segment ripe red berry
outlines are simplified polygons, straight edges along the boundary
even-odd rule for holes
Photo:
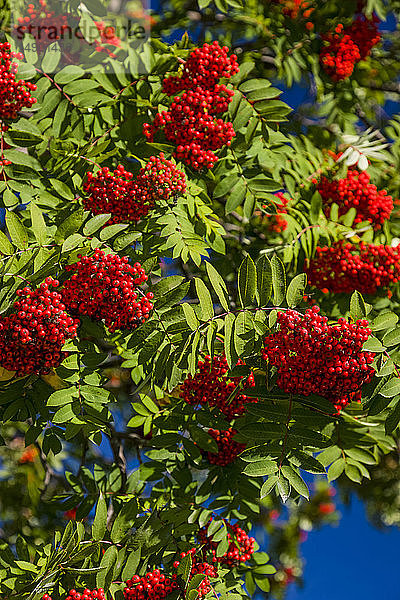
[[[364,294],[376,294],[379,289],[387,290],[389,286],[400,281],[400,246],[394,247],[386,245],[377,245],[361,243],[357,245],[341,240],[329,247],[317,247],[315,256],[310,262],[309,266],[306,270],[308,278],[310,284],[320,289],[337,293],[350,293],[356,290]]]
[[[199,598],[202,598],[210,592],[212,588],[210,580],[219,576],[215,566],[205,561],[201,561],[196,553],[196,548],[193,548],[187,552],[182,552],[179,557],[182,559],[190,554],[192,557],[192,566],[189,578],[189,582],[195,575],[202,574],[206,576],[203,579],[197,589]],[[174,561],[174,568],[178,568],[181,561]]]
[[[103,321],[111,332],[121,329],[133,330],[147,319],[153,306],[151,302],[153,293],[141,294],[137,287],[147,280],[147,275],[139,263],[130,266],[127,258],[112,254],[105,255],[105,252],[97,249],[92,257],[86,256],[80,256],[79,262],[65,267],[67,272],[73,272],[72,276],[65,283],[62,291],[63,301],[70,313],[79,316],[85,315],[94,320]]]
[[[11,47],[9,43],[0,43],[0,120],[14,119],[18,118],[18,114],[23,108],[30,109],[37,99],[31,96],[31,92],[36,90],[37,86],[22,79],[16,81],[16,76],[18,68],[17,63],[12,62],[12,58],[23,59],[23,54],[11,52]]]
[[[236,56],[228,56],[228,48],[219,46],[218,41],[210,45],[206,44],[191,53],[180,74],[167,77],[163,83],[164,91],[169,95],[186,90],[182,95],[174,97],[168,110],[157,113],[152,124],[145,123],[143,130],[149,141],[153,141],[155,134],[160,130],[164,131],[165,138],[176,146],[174,157],[197,170],[213,167],[218,159],[214,151],[230,145],[235,133],[231,122],[226,122],[218,116],[226,112],[234,92],[218,82],[221,77],[228,78],[238,72]]]
[[[315,306],[306,311],[305,316],[291,309],[286,312],[278,312],[278,320],[279,330],[265,338],[262,356],[272,366],[276,367],[278,372],[277,385],[287,393],[304,395],[317,394],[330,400],[339,410],[353,400],[361,400],[361,387],[370,381],[375,370],[371,367],[375,354],[361,349],[371,333],[367,320],[360,320],[353,324],[340,317],[336,325],[328,325],[328,318],[319,315],[319,308]]]
[[[212,536],[208,537],[208,528],[212,520],[198,532],[198,540],[203,546],[204,554],[211,553],[213,563],[219,563],[224,564],[230,567],[238,566],[250,559],[254,551],[255,539],[247,534],[237,523],[233,525],[227,521],[225,521],[227,529],[227,538],[229,545],[227,550],[222,556],[217,556],[216,550],[219,543],[212,540]]]
[[[237,442],[232,438],[238,433],[234,428],[230,428],[226,431],[221,431],[213,429],[209,429],[208,432],[212,438],[216,441],[218,448],[218,453],[207,452],[207,459],[212,464],[224,466],[234,462],[239,454],[246,448],[246,444]]]
[[[178,169],[174,163],[166,159],[162,152],[158,157],[152,156],[141,170],[136,178],[120,164],[112,174],[106,166],[94,174],[89,172],[83,188],[86,195],[83,199],[84,207],[94,214],[101,214],[110,213],[111,217],[107,224],[129,222],[137,222],[146,216],[159,200],[168,201],[184,194],[186,190],[186,182],[184,173]]]
[[[322,39],[327,42],[327,46],[323,47],[320,53],[320,61],[323,68],[333,81],[339,81],[345,79],[350,76],[353,72],[355,64],[367,57],[374,46],[379,43],[381,37],[378,31],[378,27],[379,19],[374,15],[372,19],[368,19],[363,15],[358,15],[350,27],[345,28],[341,23],[336,27],[334,31],[323,35]]]
[[[101,588],[91,590],[86,588],[81,592],[79,592],[74,589],[70,589],[68,593],[64,600],[105,600],[105,591]],[[52,600],[51,596],[47,594],[42,595],[42,600]]]
[[[79,321],[70,317],[66,314],[61,294],[54,289],[59,285],[58,281],[47,278],[35,291],[27,286],[17,292],[19,299],[13,305],[13,311],[10,315],[0,318],[0,365],[10,371],[15,371],[17,376],[23,376],[31,374],[48,374],[52,368],[57,367],[68,354],[60,350],[67,339],[75,338]]]
[[[221,78],[229,78],[239,71],[236,55],[228,55],[229,49],[227,46],[221,47],[217,41],[210,44],[205,44],[200,48],[194,49],[190,54],[179,74],[164,79],[163,86],[164,91],[170,96],[178,93],[184,90],[192,90],[198,87],[205,89],[212,90],[217,84]]]
[[[187,403],[196,406],[218,407],[221,412],[230,420],[242,415],[245,411],[246,404],[257,402],[257,398],[250,397],[239,393],[233,394],[240,383],[243,388],[254,387],[255,385],[253,373],[248,378],[240,377],[228,377],[227,373],[229,369],[225,355],[217,355],[212,358],[208,356],[198,362],[198,369],[193,378],[190,374],[182,385],[180,395]],[[244,364],[240,360],[237,364]]]
[[[350,208],[355,208],[357,212],[353,223],[356,224],[367,221],[374,225],[375,229],[379,229],[384,222],[389,218],[393,208],[393,200],[386,190],[378,191],[375,185],[370,183],[370,174],[349,169],[346,177],[338,180],[333,180],[323,176],[317,188],[322,197],[324,212],[328,217],[333,203],[337,204],[339,208],[339,216],[346,214]]]
[[[267,225],[269,230],[276,233],[280,233],[286,230],[288,226],[287,220],[280,215],[287,214],[287,210],[286,208],[289,202],[289,199],[285,197],[282,192],[277,192],[275,195],[278,201],[275,203],[276,209],[276,214],[267,212],[263,213],[267,216]],[[271,208],[267,205],[263,205],[263,209],[267,211]]]

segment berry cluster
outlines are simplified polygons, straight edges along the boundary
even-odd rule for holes
[[[307,271],[309,283],[325,292],[344,293],[350,293],[356,290],[365,294],[375,294],[379,288],[387,288],[391,285],[400,281],[400,246],[396,247],[385,245],[377,245],[361,243],[357,245],[341,240],[330,247],[318,247],[315,258],[311,261]]]
[[[238,67],[236,55],[228,55],[229,50],[226,46],[221,48],[218,42],[214,42],[211,44],[205,44],[200,48],[194,49],[190,54],[181,71],[178,75],[169,77],[164,80],[163,85],[164,91],[170,96],[178,93],[184,90],[192,90],[198,87],[205,89],[211,90],[215,88],[221,78],[229,78],[239,71]]]
[[[235,55],[228,56],[228,48],[219,46],[218,42],[213,42],[191,52],[181,72],[164,80],[163,89],[170,96],[183,91],[183,95],[174,97],[168,110],[157,113],[152,124],[145,123],[143,132],[149,141],[153,141],[155,133],[163,128],[165,138],[176,146],[174,157],[197,170],[212,168],[217,160],[215,151],[225,146],[229,146],[235,134],[232,124],[219,117],[226,112],[234,93],[224,85],[217,83],[221,77],[229,78],[239,71]]]
[[[230,420],[241,416],[245,411],[246,404],[259,401],[258,399],[241,394],[234,395],[236,388],[240,384],[244,387],[254,387],[255,383],[253,374],[246,378],[242,377],[227,377],[227,373],[229,369],[226,357],[223,355],[217,355],[212,358],[207,355],[203,360],[199,360],[198,365],[198,370],[194,376],[189,375],[182,385],[180,396],[189,404],[196,406],[218,407],[221,412]],[[238,364],[244,364],[240,360]]]
[[[275,195],[279,201],[275,204],[277,212],[276,214],[265,212],[265,214],[268,218],[267,222],[268,230],[277,233],[281,233],[287,229],[288,225],[287,220],[280,215],[287,214],[287,210],[286,208],[289,202],[289,199],[285,197],[282,192],[277,192]],[[269,207],[267,205],[263,205],[263,209],[268,210]]]
[[[310,0],[278,0],[283,7],[282,11],[284,15],[289,17],[290,19],[295,20],[299,18],[303,18],[308,19],[315,10],[313,7],[310,7]],[[312,22],[308,21],[306,24],[306,28],[310,30],[313,29],[314,25]]]
[[[18,461],[19,464],[22,464],[33,463],[38,456],[39,452],[36,446],[30,445],[25,450]]]
[[[202,574],[206,576],[203,579],[197,589],[198,593],[198,598],[204,598],[212,589],[210,578],[215,579],[213,578],[219,577],[215,566],[199,559],[196,555],[197,549],[193,548],[187,552],[183,552],[179,555],[181,559],[185,558],[187,555],[191,555],[192,559],[192,566],[189,578],[189,582],[195,575]],[[173,565],[176,569],[179,567],[180,561],[176,560]]]
[[[103,589],[101,588],[91,590],[89,589],[84,589],[82,593],[78,592],[74,589],[69,590],[68,594],[64,600],[105,600],[106,597]],[[49,594],[45,594],[42,596],[42,600],[53,600]]]
[[[127,581],[123,593],[126,600],[162,600],[167,597],[173,592],[180,589],[177,573],[167,576],[159,569],[155,569],[142,577],[135,575]],[[196,547],[186,552],[182,552],[179,559],[182,559],[189,554],[192,556],[192,566],[188,583],[196,574],[205,574],[204,578],[200,583],[197,589],[199,599],[208,594],[211,589],[210,578],[216,578],[218,575],[214,567],[206,562],[201,562],[196,556]],[[179,567],[181,560],[176,560],[173,564],[174,570]]]
[[[95,174],[89,172],[83,188],[86,195],[83,199],[84,207],[94,214],[110,213],[112,215],[108,223],[137,222],[148,214],[158,200],[168,201],[184,194],[186,190],[186,181],[183,172],[177,169],[174,163],[166,159],[162,152],[158,157],[150,157],[145,167],[141,168],[136,178],[120,164],[113,173],[106,167],[102,168]]]
[[[319,315],[319,308],[315,306],[302,315],[293,310],[278,313],[279,330],[265,338],[262,354],[264,359],[277,368],[278,374],[277,385],[287,393],[304,395],[317,394],[330,400],[339,410],[353,400],[361,400],[361,385],[370,381],[374,372],[371,366],[375,353],[363,352],[362,348],[371,333],[366,320],[360,320],[353,324],[340,317],[336,325],[328,325],[328,318]]]
[[[177,576],[175,574],[169,577],[165,576],[159,569],[155,569],[155,570],[142,577],[135,575],[126,582],[126,586],[123,591],[124,596],[126,600],[162,600],[178,588]]]
[[[346,177],[338,180],[331,180],[325,177],[322,177],[317,189],[321,195],[323,202],[325,215],[329,216],[330,208],[333,203],[337,204],[339,208],[339,216],[346,214],[350,208],[355,208],[357,213],[353,223],[356,224],[366,221],[374,225],[375,229],[379,229],[384,222],[389,218],[393,208],[393,200],[386,190],[378,191],[375,185],[370,183],[370,174],[349,169]]]
[[[361,60],[361,54],[358,46],[352,38],[346,31],[343,25],[339,24],[334,31],[326,34],[321,37],[329,44],[322,48],[320,54],[320,62],[326,73],[330,76],[333,81],[339,81],[348,78],[353,72],[355,64]]]
[[[61,349],[67,339],[75,338],[79,321],[70,317],[66,314],[61,294],[55,290],[60,282],[47,278],[34,292],[29,286],[17,291],[18,299],[13,306],[13,312],[8,316],[0,318],[0,365],[9,371],[15,371],[17,376],[23,376],[31,374],[48,374],[52,368],[59,366],[66,355]]]
[[[97,249],[92,257],[86,256],[79,256],[79,262],[66,266],[65,270],[74,274],[65,283],[62,291],[64,303],[70,313],[79,316],[85,315],[94,320],[103,321],[111,332],[121,329],[133,330],[147,319],[152,308],[153,293],[141,294],[137,288],[147,280],[147,275],[139,263],[130,266],[127,258],[112,254],[106,255],[104,251]]]
[[[207,452],[207,459],[212,464],[224,466],[234,462],[239,454],[246,448],[246,444],[236,442],[233,438],[238,432],[231,427],[226,431],[221,431],[214,429],[209,429],[208,432],[212,438],[216,441],[218,448],[218,453]]]
[[[350,76],[353,72],[355,64],[364,59],[369,55],[372,48],[379,43],[381,37],[378,30],[379,19],[375,16],[371,19],[367,19],[366,16],[359,14],[350,26],[346,28],[341,24],[337,25],[334,31],[323,35],[321,38],[329,44],[320,51],[320,61],[323,68],[333,81],[339,81],[345,79]]]
[[[229,544],[228,550],[221,556],[217,556],[216,551],[219,543],[212,541],[212,536],[208,537],[208,528],[211,521],[198,532],[198,541],[204,545],[204,551],[212,553],[212,562],[224,564],[230,567],[237,566],[249,560],[254,552],[255,539],[248,536],[244,530],[240,528],[238,524],[232,524],[226,521],[225,522],[228,532],[227,537]]]
[[[49,44],[64,38],[64,34],[70,30],[70,24],[66,15],[56,15],[54,11],[48,9],[46,0],[39,0],[38,7],[33,4],[29,4],[27,8],[27,15],[18,18],[18,24],[15,28],[15,32],[20,39],[26,32],[33,36],[36,48],[39,53],[44,52]]]
[[[16,82],[16,75],[18,68],[17,64],[12,62],[12,58],[23,59],[23,54],[11,52],[11,47],[9,43],[0,43],[0,119],[16,119],[19,111],[23,108],[29,109],[36,102],[36,98],[32,97],[31,92],[36,90],[36,85],[21,79]]]
[[[97,29],[100,34],[100,41],[95,39],[96,52],[106,52],[111,58],[115,58],[116,56],[110,49],[106,48],[103,44],[111,45],[120,48],[121,46],[121,40],[116,34],[114,26],[107,26],[104,22],[100,21],[95,23]]]
[[[361,60],[367,59],[373,47],[377,45],[381,40],[381,36],[378,30],[378,26],[380,22],[379,18],[374,14],[370,20],[362,14],[359,14],[347,30],[352,39],[359,49]]]

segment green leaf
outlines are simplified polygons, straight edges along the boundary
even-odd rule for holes
[[[83,235],[90,236],[103,227],[111,217],[111,214],[101,214],[93,217],[86,223],[83,229]]]
[[[247,465],[243,472],[244,474],[255,477],[270,475],[275,473],[278,469],[277,463],[271,460],[265,459],[257,462],[252,462]]]
[[[309,499],[309,492],[308,488],[306,484],[300,475],[291,467],[287,465],[283,465],[281,469],[282,473],[286,477],[293,488],[301,495],[307,499]]]
[[[57,229],[55,236],[55,242],[59,244],[67,239],[71,234],[75,233],[79,229],[83,222],[84,215],[83,213],[83,209],[79,209],[74,212],[61,223]]]
[[[104,535],[106,531],[107,521],[107,505],[105,500],[103,496],[100,496],[97,505],[95,516],[92,527],[92,533],[93,539],[98,540],[104,539]]]
[[[14,252],[14,248],[13,246],[5,234],[0,229],[0,253],[4,255],[12,255]]]
[[[390,412],[387,417],[385,424],[385,430],[387,434],[391,434],[397,427],[400,421],[400,399],[395,406]]]
[[[396,376],[385,383],[385,385],[380,389],[379,393],[383,396],[387,398],[390,398],[395,396],[400,393],[400,379]]]
[[[275,306],[280,306],[285,298],[286,286],[286,274],[284,265],[280,258],[276,255],[274,255],[271,260],[273,291],[274,292],[273,301]]]
[[[206,264],[206,271],[209,278],[211,284],[219,300],[222,307],[227,311],[229,310],[228,297],[228,293],[224,279],[221,276],[215,268],[211,263],[207,261]]]
[[[12,212],[6,210],[6,223],[8,231],[10,235],[11,240],[15,245],[18,249],[23,250],[27,248],[28,244],[28,232],[18,217]]]
[[[287,290],[286,296],[286,300],[289,307],[292,308],[300,304],[303,300],[304,293],[307,285],[307,276],[305,273],[301,273],[294,278],[290,283]]]
[[[44,244],[47,238],[47,230],[45,221],[41,210],[33,203],[31,203],[30,208],[32,224],[32,230],[38,243],[41,245]]]
[[[399,319],[399,318],[394,312],[388,312],[377,316],[370,325],[370,328],[374,331],[378,331],[382,330],[391,329],[395,327]]]
[[[253,261],[248,254],[242,262],[239,268],[238,279],[238,286],[240,302],[242,307],[246,307],[252,304],[256,289],[257,277],[256,272],[256,268]]]
[[[351,297],[350,304],[350,312],[354,319],[361,319],[365,317],[367,313],[366,312],[366,308],[364,300],[362,296],[359,291],[354,291]]]
[[[140,547],[130,553],[127,560],[124,568],[122,572],[122,580],[125,581],[131,578],[132,574],[136,573],[139,563],[141,554],[141,549]]]
[[[111,531],[111,540],[116,543],[120,542],[134,525],[136,516],[138,511],[138,506],[136,498],[134,498],[123,504],[121,509],[116,518],[113,524]]]
[[[260,495],[261,499],[270,494],[273,489],[277,483],[279,479],[279,477],[275,475],[272,475],[265,481],[261,489]]]
[[[55,70],[60,61],[61,57],[61,50],[59,44],[56,42],[54,42],[48,46],[46,52],[42,61],[41,66],[42,70],[46,73],[54,73]]]
[[[100,563],[100,566],[102,570],[97,573],[96,580],[96,586],[108,589],[107,588],[110,584],[112,580],[114,567],[118,559],[118,549],[114,546],[110,546],[104,554]]]
[[[333,481],[339,477],[343,472],[346,464],[344,459],[343,458],[339,458],[334,462],[332,464],[328,470],[328,480],[329,482]]]
[[[193,561],[190,553],[188,553],[185,557],[180,560],[180,563],[177,569],[177,574],[181,576],[184,583],[185,588],[186,588],[190,575]]]
[[[399,344],[400,344],[400,328],[397,328],[393,330],[388,332],[384,335],[382,342],[385,347],[393,346]]]
[[[263,254],[259,259],[256,264],[257,279],[257,283],[258,301],[260,307],[265,307],[268,303],[271,297],[272,291],[272,269],[271,264],[267,256]]]
[[[203,321],[207,321],[213,318],[214,314],[213,304],[210,292],[205,284],[201,279],[196,277],[195,280],[195,284],[197,295],[199,299],[201,312],[201,318]]]

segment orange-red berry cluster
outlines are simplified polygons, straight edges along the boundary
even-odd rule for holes
[[[346,214],[350,208],[355,208],[357,212],[353,223],[356,224],[366,221],[374,225],[375,229],[379,229],[384,222],[389,218],[393,208],[393,200],[386,190],[378,190],[376,186],[370,183],[370,174],[349,169],[346,177],[338,180],[331,180],[326,177],[322,177],[317,189],[321,195],[325,214],[329,217],[330,209],[333,203],[337,204],[339,208],[339,216]]]
[[[196,554],[198,549],[193,548],[188,551],[180,553],[180,558],[182,559],[191,554],[192,564],[189,581],[196,575],[201,574],[205,575],[204,579],[201,582],[197,589],[198,591],[198,597],[202,598],[210,592],[212,588],[210,580],[219,576],[214,565],[208,563],[200,560]],[[174,568],[178,568],[181,562],[177,560],[173,564]]]
[[[361,400],[361,385],[370,381],[374,372],[371,366],[374,358],[374,353],[362,351],[363,345],[371,333],[367,320],[359,320],[353,324],[340,317],[336,325],[329,325],[327,318],[319,315],[319,308],[315,306],[307,310],[304,315],[292,310],[278,312],[279,330],[265,338],[264,343],[263,357],[271,365],[277,368],[278,374],[277,385],[287,393],[304,395],[317,394],[330,400],[339,410],[353,400]]]
[[[216,441],[218,448],[218,453],[207,452],[207,458],[210,463],[221,466],[225,466],[235,461],[237,457],[246,448],[246,444],[235,441],[234,437],[238,432],[232,427],[225,431],[221,431],[214,429],[209,429],[208,432],[211,437]]]
[[[112,26],[107,26],[103,21],[97,22],[96,20],[95,24],[98,31],[100,35],[100,41],[96,40],[94,41],[96,48],[94,49],[98,52],[103,52],[107,53],[110,57],[115,58],[116,54],[102,44],[111,45],[120,48],[121,46],[121,40],[116,34],[115,28]]]
[[[247,533],[237,524],[232,524],[227,521],[225,523],[228,531],[227,536],[229,545],[228,550],[221,556],[217,556],[216,550],[219,544],[211,539],[213,537],[208,535],[208,528],[212,520],[198,532],[198,541],[204,545],[203,549],[205,553],[211,552],[213,563],[220,563],[231,567],[238,566],[250,559],[254,552],[255,540],[253,537],[249,537]]]
[[[141,296],[138,287],[147,280],[147,275],[139,263],[130,266],[127,258],[112,254],[106,255],[104,251],[96,250],[93,256],[80,256],[77,263],[66,266],[66,270],[73,275],[66,281],[62,292],[64,304],[70,313],[77,316],[85,315],[94,320],[101,321],[113,332],[119,329],[125,329],[132,330],[148,319],[152,306],[151,301],[154,295],[150,292]]]
[[[79,322],[66,314],[61,294],[55,290],[60,282],[47,278],[35,291],[27,286],[16,292],[19,298],[13,305],[13,312],[8,316],[0,317],[0,365],[10,371],[15,371],[17,376],[23,376],[31,374],[47,374],[54,367],[59,366],[66,355],[61,349],[67,339],[75,338]]]
[[[288,225],[287,220],[281,215],[287,214],[287,206],[289,202],[289,199],[285,197],[282,192],[277,192],[275,195],[279,201],[275,204],[277,212],[276,214],[269,213],[267,212],[265,213],[268,218],[268,229],[275,233],[281,233],[287,229]],[[267,210],[269,209],[268,205],[263,205],[263,208]]]
[[[181,72],[164,80],[163,85],[164,91],[171,96],[184,90],[183,95],[174,97],[168,110],[157,114],[152,124],[144,124],[144,134],[152,142],[157,131],[163,129],[165,138],[176,146],[174,157],[197,170],[212,168],[217,160],[215,151],[225,146],[229,146],[235,134],[232,123],[224,121],[220,116],[226,111],[234,93],[218,82],[222,77],[229,78],[239,71],[235,55],[228,56],[229,49],[214,42],[196,49],[191,52]]]
[[[348,78],[353,72],[355,64],[364,59],[369,55],[372,48],[379,43],[381,37],[378,30],[379,19],[374,15],[371,20],[362,15],[358,15],[351,25],[345,28],[342,24],[337,25],[334,31],[323,35],[322,38],[328,44],[321,49],[320,56],[320,61],[323,68],[333,81],[339,81]]]
[[[227,375],[229,368],[225,355],[217,355],[212,358],[208,355],[203,360],[199,360],[198,365],[198,370],[194,376],[189,375],[182,385],[180,395],[187,403],[196,406],[207,406],[211,408],[216,407],[230,420],[238,417],[244,414],[246,408],[246,404],[253,402],[257,402],[257,398],[250,397],[243,394],[235,394],[234,392],[239,384],[246,388],[255,386],[254,377],[252,374],[247,378],[241,377],[228,377]]]
[[[310,7],[310,0],[278,0],[283,7],[282,11],[284,15],[294,20],[302,17],[308,19],[311,15],[315,9],[312,7]],[[307,29],[311,30],[314,26],[312,22],[308,21],[306,24]]]
[[[0,119],[16,119],[19,112],[24,108],[30,109],[36,101],[36,98],[32,97],[31,92],[36,90],[36,85],[21,79],[17,82],[16,77],[18,68],[17,64],[13,62],[13,58],[22,59],[23,54],[11,52],[11,47],[9,43],[0,43]]]
[[[156,569],[143,576],[135,575],[130,579],[126,581],[126,586],[123,591],[124,596],[126,600],[163,600],[173,592],[180,589],[180,584],[177,574],[165,575],[160,569]],[[197,589],[198,593],[198,597],[203,598],[211,589],[210,578],[216,578],[218,575],[214,567],[206,562],[201,562],[196,556],[197,549],[193,548],[187,552],[182,552],[179,559],[182,559],[189,554],[192,556],[192,565],[188,583],[196,574],[205,574],[204,578],[200,583]],[[173,565],[174,569],[179,567],[181,560],[176,560]]]
[[[65,599],[66,600],[105,600],[105,594],[103,588],[101,588],[91,590],[89,589],[84,589],[82,593],[77,592],[75,589],[70,589]],[[53,600],[49,594],[45,594],[42,596],[42,600]]]
[[[400,281],[400,246],[396,247],[385,245],[377,245],[361,243],[357,245],[341,240],[330,247],[318,247],[314,258],[310,262],[307,272],[309,283],[314,286],[324,291],[330,291],[336,293],[350,293],[356,290],[365,294],[374,294],[381,288],[387,289],[390,285]]]
[[[39,5],[29,4],[27,8],[27,15],[18,18],[18,25],[15,26],[15,32],[20,38],[26,33],[32,35],[35,41],[36,49],[39,53],[45,51],[48,45],[63,38],[65,33],[69,31],[70,26],[66,15],[56,15],[55,12],[48,9],[46,0],[39,0]]]
[[[167,577],[158,568],[142,577],[135,575],[130,579],[126,581],[126,586],[123,591],[124,596],[126,600],[162,600],[179,588],[176,574]]]
[[[150,157],[147,163],[139,172],[137,179],[120,164],[113,173],[106,167],[102,168],[95,174],[89,172],[83,188],[86,195],[83,199],[84,207],[94,214],[103,214],[108,213],[112,215],[108,223],[137,222],[148,214],[158,200],[168,201],[184,194],[186,190],[186,182],[184,173],[171,161],[166,159],[163,153],[158,156]]]
[[[180,397],[193,406],[200,406],[217,407],[228,420],[232,421],[245,413],[247,404],[257,402],[257,398],[238,393],[238,386],[247,388],[256,386],[252,372],[248,377],[236,376],[227,376],[229,369],[227,358],[223,354],[212,357],[208,355],[198,362],[198,370],[194,376],[188,375],[181,388]],[[217,443],[219,451],[215,454],[208,452],[207,457],[210,463],[224,466],[234,461],[238,455],[244,450],[245,444],[238,443],[233,438],[238,431],[231,428],[226,431],[210,429],[209,433]],[[244,364],[240,360],[237,365]]]

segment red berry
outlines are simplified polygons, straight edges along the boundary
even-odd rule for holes
[[[226,431],[221,431],[213,429],[209,429],[208,432],[212,438],[216,441],[218,448],[218,453],[207,452],[207,459],[212,464],[224,466],[234,462],[239,454],[246,448],[246,444],[236,442],[233,438],[237,433],[236,429],[230,428]]]
[[[18,68],[17,63],[11,61],[13,58],[20,59],[24,56],[20,53],[11,52],[11,47],[8,42],[0,43],[0,120],[16,119],[19,113],[23,108],[30,109],[37,99],[32,97],[30,92],[36,90],[37,86],[22,79],[16,81],[16,76]]]
[[[371,367],[375,354],[361,349],[371,333],[366,320],[360,320],[353,324],[340,317],[336,325],[328,325],[328,318],[319,315],[319,308],[315,306],[306,311],[305,316],[293,310],[278,313],[279,330],[265,338],[262,356],[272,366],[276,366],[278,373],[277,385],[287,393],[305,395],[316,394],[326,398],[334,404],[338,411],[352,400],[361,400],[361,386],[370,381],[375,370]]]
[[[59,283],[47,277],[44,282],[34,291],[28,286],[16,292],[20,299],[13,304],[13,312],[8,316],[0,317],[0,365],[10,371],[16,371],[16,376],[24,376],[30,374],[48,374],[52,368],[59,366],[67,355],[61,349],[67,339],[75,338],[79,321],[66,314],[64,305],[60,303],[63,297],[57,292],[49,292]]]
[[[184,194],[186,190],[185,174],[176,168],[175,164],[165,158],[163,152],[158,157],[152,156],[145,166],[140,170],[137,178],[133,180],[133,174],[125,170],[121,164],[113,173],[106,168],[101,169],[95,174],[89,172],[83,188],[86,195],[83,199],[84,207],[94,214],[110,213],[112,215],[108,223],[137,222],[146,216],[159,200],[168,201]]]
[[[97,249],[92,257],[82,255],[76,264],[66,266],[66,271],[74,274],[65,282],[62,292],[62,300],[69,312],[78,316],[85,315],[94,320],[101,321],[113,332],[119,329],[133,330],[148,318],[153,305],[150,301],[151,296],[140,292],[138,287],[147,280],[147,275],[139,263],[130,266],[127,258],[112,254],[105,255],[105,252]]]
[[[315,256],[306,270],[310,284],[322,290],[337,293],[350,293],[356,290],[364,294],[376,294],[380,287],[387,290],[390,285],[400,282],[400,246],[394,247],[386,245],[377,245],[361,243],[357,245],[341,240],[328,247],[317,247]]]
[[[233,525],[227,521],[225,522],[228,532],[227,537],[229,545],[227,551],[221,556],[217,556],[216,550],[219,543],[212,541],[212,536],[208,537],[208,528],[212,520],[198,532],[198,540],[203,546],[204,553],[210,552],[212,556],[212,562],[224,564],[230,567],[238,566],[248,560],[254,552],[255,539],[247,535],[247,533],[236,524]]]
[[[334,202],[339,206],[339,216],[346,214],[350,208],[355,208],[357,212],[353,223],[356,224],[367,221],[374,225],[375,229],[379,229],[390,216],[393,209],[393,198],[384,190],[378,191],[375,185],[370,183],[370,174],[349,169],[346,178],[337,180],[331,180],[325,177],[322,178],[317,188],[322,198],[325,215],[329,217],[330,209]]]
[[[239,393],[230,398],[241,381],[242,383],[242,388],[255,387],[254,377],[252,372],[248,378],[240,377],[228,377],[227,373],[229,369],[225,355],[217,355],[212,358],[208,356],[198,362],[198,370],[194,376],[189,375],[182,385],[180,395],[187,403],[196,406],[200,405],[210,407],[208,408],[217,407],[230,420],[242,415],[245,411],[245,404],[257,402],[257,398],[250,397]],[[238,365],[243,364],[243,361],[239,361]]]

